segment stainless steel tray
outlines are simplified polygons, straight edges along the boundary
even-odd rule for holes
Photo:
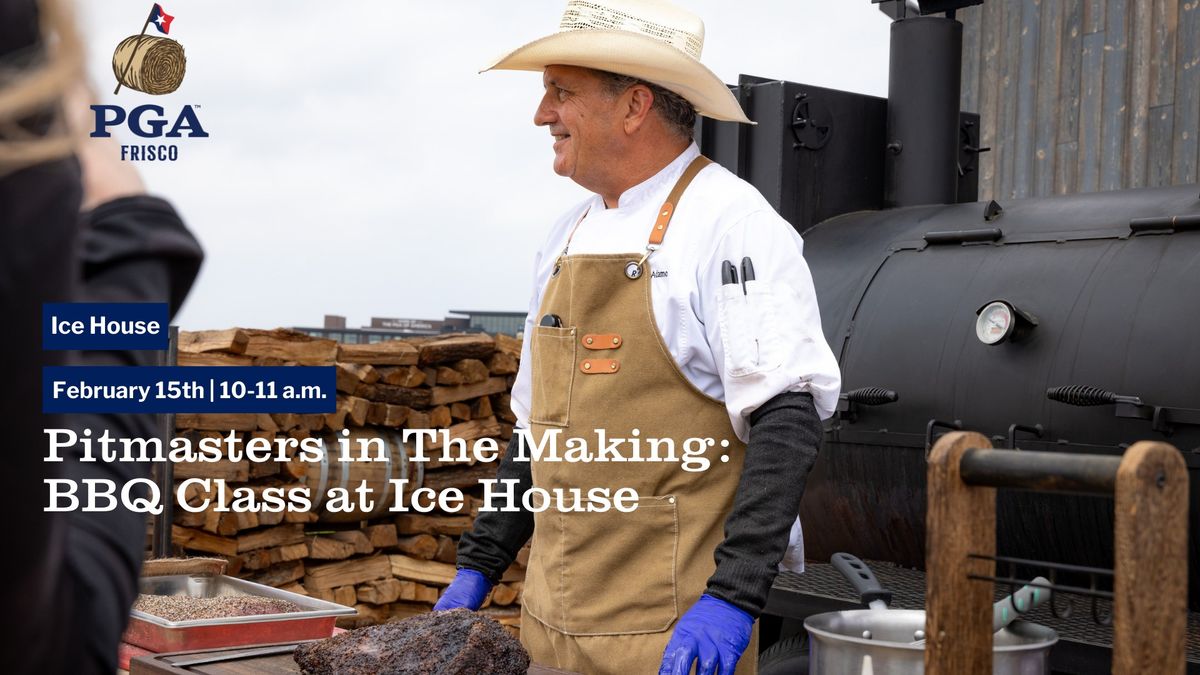
[[[237,646],[328,637],[332,633],[337,616],[356,614],[354,608],[227,576],[171,575],[141,579],[139,589],[143,594],[199,597],[254,596],[286,600],[300,607],[301,611],[261,615],[237,616],[179,621],[172,621],[137,610],[132,610],[130,625],[124,638],[126,642],[157,652]]]

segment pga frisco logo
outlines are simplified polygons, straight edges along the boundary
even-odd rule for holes
[[[210,135],[205,131],[196,112],[198,106],[186,105],[175,115],[167,116],[163,107],[149,104],[138,106],[128,111],[118,105],[91,105],[95,117],[94,130],[90,133],[90,137],[111,137],[109,127],[125,125],[134,136],[149,139],[176,138],[186,137],[195,138],[206,138]],[[128,161],[174,161],[178,159],[178,145],[156,144],[121,144],[121,159]]]
[[[175,17],[166,13],[161,4],[154,3],[144,23],[140,34],[127,37],[119,43],[113,55],[112,66],[117,85],[113,95],[118,95],[123,87],[152,95],[163,95],[176,91],[182,82],[186,71],[186,60],[182,45],[174,39],[145,34],[152,24],[163,36],[168,34]],[[196,111],[199,105],[184,105],[178,113],[168,113],[162,106],[150,104],[137,106],[127,110],[123,105],[91,105],[94,116],[94,125],[90,137],[111,137],[110,127],[125,125],[134,136],[147,139],[194,137],[206,138],[210,135],[204,130]],[[122,144],[121,159],[127,161],[177,161],[179,146],[163,143]]]

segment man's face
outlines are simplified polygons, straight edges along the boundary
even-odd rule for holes
[[[554,139],[553,147],[555,156],[553,168],[558,175],[571,178],[584,187],[595,188],[598,179],[603,180],[617,160],[623,139],[622,117],[619,113],[621,97],[612,97],[604,89],[600,78],[593,70],[577,67],[556,65],[545,68],[543,78],[545,93],[535,113],[534,121],[537,126],[547,126]]]

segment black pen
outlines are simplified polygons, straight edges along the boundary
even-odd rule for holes
[[[738,282],[738,275],[736,269],[730,261],[726,260],[722,264],[722,285],[737,284]]]
[[[742,259],[741,267],[742,271],[742,285],[744,296],[746,293],[746,283],[755,279],[755,275],[753,265],[751,258],[747,256]]]

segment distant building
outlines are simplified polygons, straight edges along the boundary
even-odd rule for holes
[[[345,316],[325,314],[323,327],[296,327],[293,329],[312,336],[331,339],[348,344],[365,344],[406,337],[435,335],[460,332],[485,332],[493,335],[498,333],[517,336],[523,331],[526,314],[522,312],[503,312],[451,310],[449,314],[461,316],[448,316],[439,320],[407,318],[390,318],[372,317],[369,326],[354,328],[347,327]]]

